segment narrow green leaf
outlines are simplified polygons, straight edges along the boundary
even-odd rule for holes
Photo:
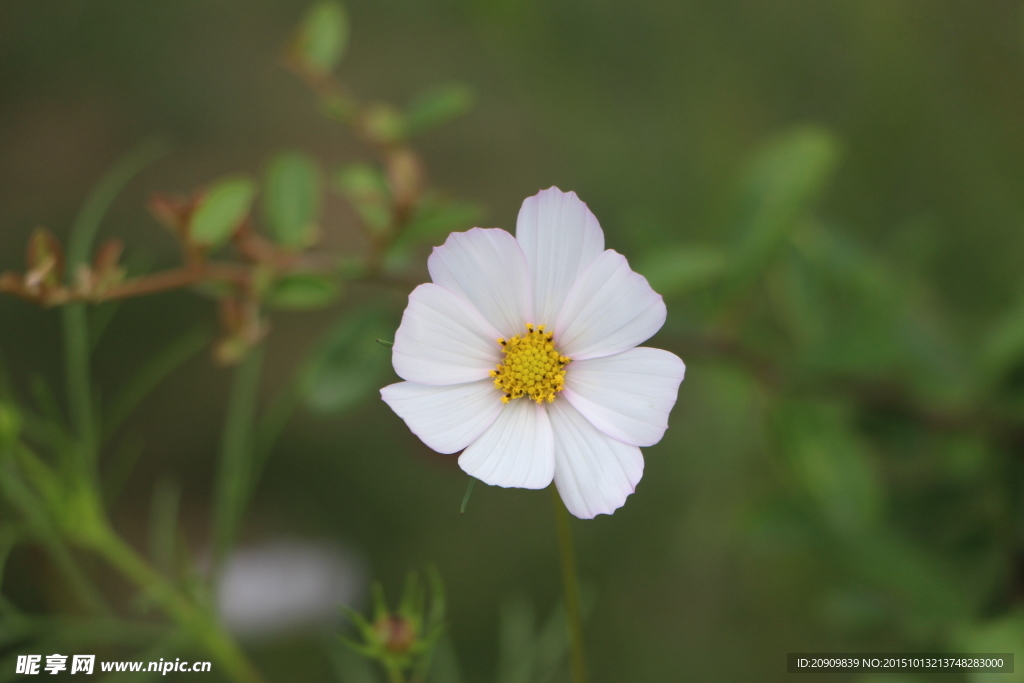
[[[428,626],[432,626],[443,625],[447,611],[447,601],[445,588],[439,571],[436,566],[431,565],[427,567],[425,572],[429,590],[429,600],[430,606],[426,621]]]
[[[499,633],[499,648],[496,678],[497,683],[532,683],[535,679],[535,613],[532,605],[524,597],[505,602],[501,609]]]
[[[349,23],[346,12],[340,3],[331,1],[321,1],[310,7],[304,15],[294,42],[293,51],[304,67],[316,73],[326,74],[332,71],[340,61],[347,45],[349,34]]]
[[[336,282],[322,275],[310,273],[288,275],[276,281],[272,286],[266,297],[266,301],[270,306],[283,309],[300,310],[323,308],[331,305],[337,302],[341,292],[340,288]]]
[[[374,640],[375,634],[375,630],[373,626],[362,614],[350,607],[346,606],[342,606],[342,610],[353,626],[357,628],[365,641],[370,642]]]
[[[29,378],[29,389],[38,415],[38,419],[27,421],[25,426],[37,436],[42,437],[42,441],[53,447],[55,451],[69,451],[69,444],[74,438],[68,431],[65,418],[50,386],[46,379],[40,375],[34,374]]]
[[[15,545],[18,537],[17,531],[13,525],[9,523],[0,524],[0,586],[3,586],[3,579],[9,554]]]
[[[142,170],[166,153],[168,147],[165,142],[158,140],[151,140],[133,149],[114,165],[100,180],[89,196],[76,218],[69,236],[66,258],[67,270],[71,278],[75,278],[78,267],[89,263],[91,254],[102,219],[110,205],[126,184]]]
[[[332,666],[340,681],[347,683],[378,683],[378,679],[370,663],[366,658],[368,654],[362,646],[344,638],[340,638],[338,643],[332,643],[328,646],[329,650],[329,656]]]
[[[390,612],[387,602],[383,586],[379,581],[374,581],[371,587],[371,591],[374,614],[374,621],[376,622],[389,616]]]
[[[307,368],[305,363],[293,375],[289,382],[274,396],[266,410],[261,415],[254,435],[254,449],[249,496],[252,495],[254,489],[261,477],[266,464],[278,439],[283,431],[295,409],[301,404],[305,385]]]
[[[319,169],[312,159],[298,152],[286,152],[275,157],[268,166],[263,199],[264,212],[274,237],[281,245],[294,249],[301,249],[310,245],[315,239],[321,203],[321,181]]]
[[[246,176],[236,175],[222,178],[212,184],[191,218],[189,237],[194,244],[211,248],[216,248],[227,242],[250,211],[257,190],[255,182]]]
[[[342,318],[311,358],[305,386],[305,396],[308,404],[314,411],[336,413],[350,409],[376,393],[386,378],[391,364],[390,353],[381,349],[376,339],[394,336],[394,327],[376,305],[369,305]]]
[[[95,424],[96,416],[92,393],[90,359],[90,335],[85,304],[75,303],[63,307],[62,314],[66,383],[70,415],[78,441],[76,451],[86,475],[91,477],[95,470],[97,444]],[[101,222],[110,205],[126,184],[145,167],[165,153],[166,145],[159,141],[150,141],[131,151],[103,176],[90,194],[75,220],[69,236],[66,258],[66,268],[70,278],[75,278],[80,267],[89,263],[90,257]]]
[[[154,487],[151,504],[148,536],[150,556],[155,566],[166,576],[171,577],[173,573],[178,531],[178,518],[181,495],[180,485],[168,479],[161,479]]]
[[[397,608],[396,613],[410,620],[417,620],[424,612],[426,596],[422,584],[418,575],[415,571],[408,571],[401,598]]]
[[[564,606],[559,604],[552,612],[541,628],[536,639],[536,674],[538,683],[552,683],[564,668],[569,650],[568,625]],[[590,604],[586,598],[583,605],[584,615],[589,614]],[[583,597],[588,598],[585,592]]]
[[[460,515],[465,514],[467,507],[469,501],[473,491],[476,479],[474,478],[470,478],[469,482],[460,507]]]
[[[230,552],[252,489],[252,461],[254,457],[253,435],[256,417],[259,386],[263,363],[263,348],[258,346],[251,349],[242,362],[234,370],[234,377],[223,430],[213,517],[214,566],[219,569]]]
[[[406,130],[408,134],[415,134],[447,122],[464,114],[470,110],[474,103],[474,94],[470,88],[462,84],[445,84],[434,88],[426,92],[411,103],[406,110]]]
[[[140,402],[147,396],[169,375],[208,344],[212,336],[211,332],[203,328],[197,328],[187,332],[151,357],[149,361],[133,373],[129,382],[114,394],[105,413],[102,431],[102,438],[104,442],[113,436],[117,430]]]
[[[456,652],[450,638],[443,633],[435,646],[432,660],[427,679],[428,683],[461,683],[463,679]]]
[[[145,438],[136,433],[125,435],[106,459],[107,463],[103,473],[102,486],[107,507],[112,507],[123,491],[146,446]]]
[[[6,401],[0,401],[0,446],[5,446],[13,444],[19,439],[23,426],[24,421],[21,413],[18,408],[14,403]]]

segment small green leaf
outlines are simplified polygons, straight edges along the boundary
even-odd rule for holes
[[[367,164],[354,164],[341,169],[334,175],[333,182],[342,195],[350,201],[369,229],[379,233],[387,232],[391,221],[390,198],[387,182],[379,170]]]
[[[1024,298],[1022,298],[1015,307],[1002,317],[996,325],[988,332],[986,341],[981,345],[979,361],[982,371],[989,382],[995,386],[1006,385],[1008,380],[1014,379],[1015,372],[1024,361]]]
[[[790,231],[803,219],[822,192],[836,165],[839,154],[838,143],[828,131],[812,126],[792,131],[770,141],[756,154],[743,175],[739,197],[739,214],[737,221],[739,240],[736,257],[736,277],[741,282],[750,282],[772,257]]]
[[[189,237],[194,244],[212,248],[219,247],[229,240],[234,232],[249,213],[257,190],[255,182],[246,176],[235,175],[223,178],[212,184],[193,215],[190,224]]]
[[[957,651],[990,654],[1019,652],[1024,639],[1024,614],[1018,609],[996,619],[973,624],[960,630],[955,636]],[[969,683],[1008,682],[1018,681],[1024,678],[1017,663],[1016,673],[1010,676],[998,673],[969,673],[966,679]]]
[[[975,608],[969,598],[970,587],[959,579],[948,557],[935,554],[919,547],[919,542],[901,536],[883,526],[867,534],[845,537],[843,542],[834,546],[839,562],[865,585],[878,587],[890,595],[906,611],[908,619],[922,626],[929,625],[944,632],[950,624],[974,612]]]
[[[727,252],[719,248],[703,246],[686,246],[665,249],[650,255],[638,264],[637,271],[644,275],[654,290],[666,297],[683,295],[719,280],[726,272],[729,264]]]
[[[299,310],[321,308],[332,305],[338,300],[340,293],[337,283],[324,276],[310,273],[288,275],[276,281],[271,287],[266,299],[268,304],[277,308]]]
[[[299,249],[309,246],[315,239],[321,201],[321,183],[319,170],[315,162],[307,156],[296,152],[286,152],[275,157],[268,166],[263,201],[265,215],[275,239],[284,246],[294,249]]]
[[[447,84],[431,89],[413,101],[406,110],[406,132],[411,135],[445,123],[462,115],[471,109],[474,103],[474,96],[472,90],[463,84]]]
[[[421,244],[440,245],[453,231],[464,231],[478,224],[483,213],[482,208],[477,204],[447,201],[428,195],[418,204],[416,212],[410,222],[394,239],[386,254],[385,265],[387,269],[400,270],[406,267],[415,254],[415,247]]]
[[[428,196],[421,203],[413,218],[395,242],[397,249],[413,243],[427,242],[437,244],[442,243],[450,232],[468,229],[480,220],[483,212],[480,205],[466,202],[454,202]]]
[[[791,400],[776,408],[774,423],[781,447],[792,475],[808,497],[814,501],[832,527],[842,533],[858,533],[875,526],[880,519],[883,495],[877,472],[864,446],[854,432],[850,417],[842,406],[818,402]]]
[[[308,70],[321,74],[329,73],[337,66],[343,55],[349,38],[349,23],[346,12],[340,3],[325,0],[315,4],[308,9],[301,23],[293,45],[293,53]]]

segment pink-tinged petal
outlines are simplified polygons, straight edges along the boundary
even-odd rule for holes
[[[557,400],[548,407],[555,439],[555,469],[554,480],[559,493],[568,510],[578,518],[590,519],[599,514],[611,514],[623,505],[642,477],[644,464],[640,448],[621,443],[600,432],[568,402]]]
[[[547,325],[549,329],[556,322],[563,303],[576,279],[604,251],[604,234],[598,222],[585,203],[573,192],[564,193],[553,186],[524,201],[518,216],[516,238],[521,246],[530,269],[533,295],[531,323]]]
[[[566,373],[566,387],[562,394],[584,417],[600,431],[616,440],[632,446],[650,446],[659,442],[668,426],[668,416],[677,399],[678,388],[684,377],[685,366],[682,360],[672,353],[659,349],[638,347],[611,356],[569,363]]]
[[[545,408],[521,397],[505,404],[499,416],[487,430],[463,452],[459,459],[459,466],[470,475],[490,485],[535,489],[543,488],[551,483],[554,473],[553,437],[551,424]]]
[[[432,385],[449,385],[477,381],[488,377],[501,358],[501,348],[496,340],[500,335],[466,299],[436,284],[427,283],[417,287],[410,295],[409,302],[395,336],[392,358],[394,369],[400,377],[409,381]]]
[[[575,360],[581,360],[612,355],[634,347],[653,336],[663,326],[666,316],[666,309],[661,296],[653,291],[644,277],[630,269],[625,257],[612,250],[605,250],[579,277],[567,297],[554,330],[556,343],[561,353]]]
[[[528,267],[521,248],[513,236],[504,230],[473,228],[467,232],[450,234],[444,245],[435,248],[428,260],[428,268],[433,282],[468,299],[503,337],[510,337],[523,331],[525,323],[530,321],[530,291]]]
[[[381,391],[382,398],[419,438],[432,449],[440,453],[451,454],[463,449],[475,440],[495,421],[502,409],[501,394],[494,386],[491,379],[470,383],[445,386],[435,386],[406,382],[401,382],[384,387]]]

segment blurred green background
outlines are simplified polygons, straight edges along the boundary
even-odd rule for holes
[[[423,136],[416,142],[437,188],[485,207],[482,225],[512,229],[521,200],[552,184],[578,193],[600,219],[608,241],[665,294],[670,320],[650,344],[678,353],[689,366],[666,438],[645,452],[646,472],[636,494],[614,516],[574,523],[581,574],[591,603],[587,632],[593,681],[784,680],[786,652],[1024,652],[1024,459],[1024,191],[1024,17],[1020,2],[936,3],[924,0],[740,1],[349,0],[353,36],[338,77],[364,97],[403,103],[433,84],[457,81],[472,87],[477,105],[469,115]],[[228,171],[257,173],[280,148],[304,148],[327,166],[370,156],[349,132],[319,115],[310,93],[280,65],[279,54],[305,4],[278,0],[136,3],[119,0],[7,0],[0,5],[0,270],[21,269],[28,231],[43,224],[63,236],[96,179],[130,147],[156,133],[172,141],[173,151],[133,181],[105,220],[104,234],[120,236],[154,268],[176,263],[175,242],[144,210],[153,191],[188,190]],[[448,587],[450,635],[466,681],[494,681],[502,616],[524,595],[542,616],[555,609],[561,591],[549,493],[477,487],[465,516],[457,514],[467,479],[451,457],[431,453],[372,392],[341,411],[300,410],[275,448],[241,535],[249,542],[281,537],[339,542],[394,594],[408,569],[436,564]],[[141,545],[155,482],[170,479],[182,483],[184,531],[194,549],[202,549],[229,372],[201,353],[159,387],[124,431],[123,440],[144,438],[145,450],[112,514],[119,529]],[[170,337],[217,314],[209,302],[188,292],[124,303],[94,356],[99,395],[123,383]],[[274,394],[339,314],[370,304],[396,328],[405,294],[354,286],[340,310],[274,316],[262,400]],[[37,375],[62,386],[58,314],[6,297],[0,300],[0,346],[18,385]],[[255,658],[274,680],[332,680],[331,664],[313,636],[291,636],[254,645]],[[13,557],[4,593],[39,612],[60,609],[61,599],[36,572],[45,562],[27,550]],[[333,247],[359,249],[350,214],[339,200],[323,221]],[[980,676],[912,674],[904,680],[982,681]],[[425,282],[425,249],[413,269]],[[901,681],[852,675],[828,680]]]

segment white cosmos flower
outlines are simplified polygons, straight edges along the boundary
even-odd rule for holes
[[[667,315],[663,300],[618,252],[604,249],[604,235],[597,220],[575,193],[564,193],[553,187],[525,200],[519,214],[515,238],[502,229],[476,229],[450,235],[443,246],[435,248],[427,264],[433,282],[420,285],[411,294],[393,346],[393,368],[405,381],[382,388],[382,398],[423,442],[438,453],[461,453],[458,464],[470,475],[490,485],[541,489],[554,482],[567,508],[577,517],[588,518],[620,508],[641,478],[644,464],[640,448],[661,441],[686,366],[674,353],[637,346],[661,329]]]

